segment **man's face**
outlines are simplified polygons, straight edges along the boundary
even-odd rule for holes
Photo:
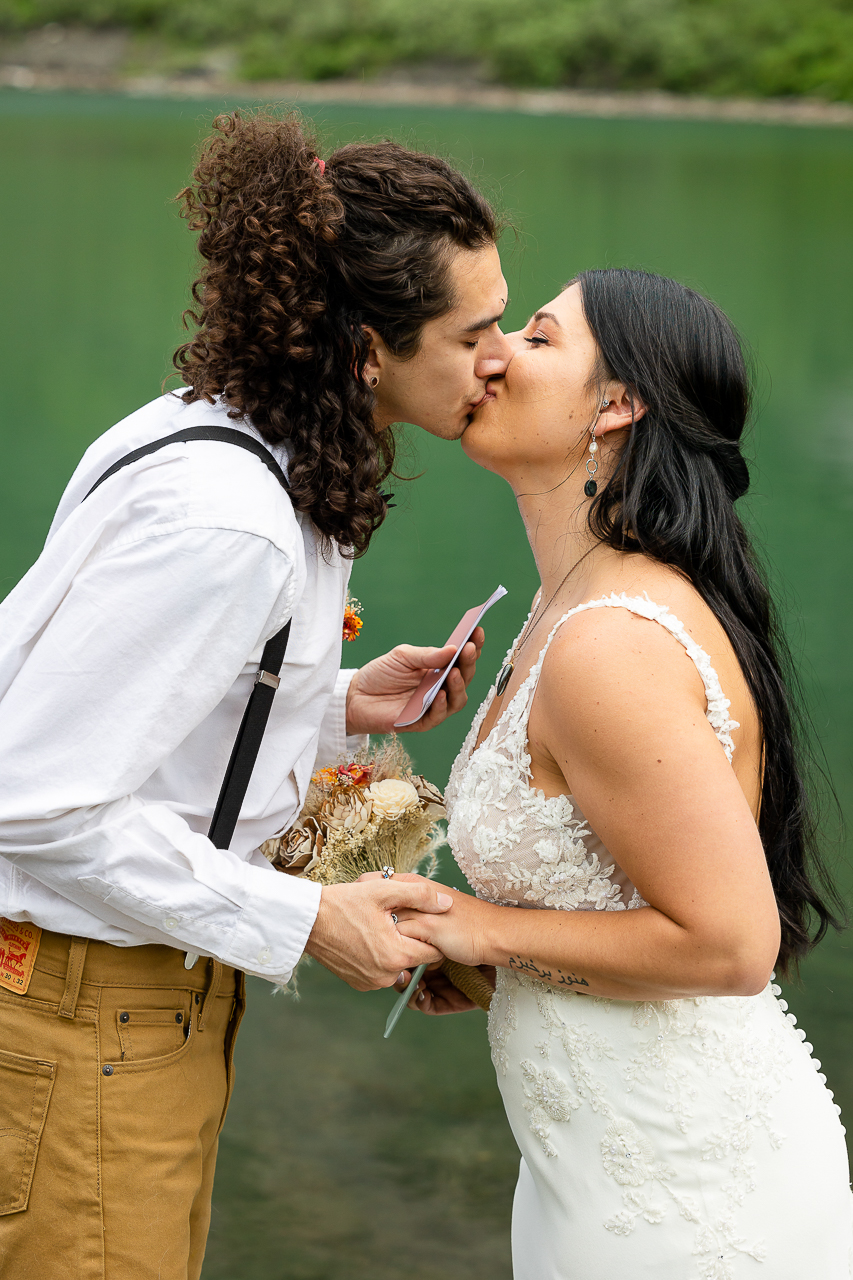
[[[376,334],[366,375],[378,377],[376,423],[381,430],[396,422],[409,422],[443,439],[458,440],[467,427],[471,410],[485,399],[487,379],[502,377],[513,351],[499,326],[508,296],[497,249],[493,244],[481,249],[457,249],[449,270],[457,304],[450,312],[424,324],[419,352],[410,360],[399,360],[389,353]]]

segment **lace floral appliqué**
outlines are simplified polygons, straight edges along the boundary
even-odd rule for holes
[[[488,1023],[492,1054],[502,1087],[515,1093],[530,1130],[550,1161],[559,1157],[562,1128],[595,1121],[601,1174],[611,1189],[612,1211],[600,1225],[620,1238],[655,1227],[674,1215],[692,1227],[695,1280],[734,1280],[738,1257],[762,1261],[763,1244],[747,1240],[737,1228],[738,1212],[755,1186],[754,1144],[758,1138],[775,1146],[785,1139],[773,1126],[771,1102],[785,1074],[789,1037],[767,1036],[755,1011],[779,989],[755,998],[628,1003],[595,998],[501,969]],[[457,860],[480,898],[521,907],[567,910],[627,910],[647,906],[595,835],[571,795],[549,797],[532,787],[526,725],[542,666],[553,636],[573,610],[553,628],[533,668],[480,746],[474,747],[493,693],[481,707],[455,764],[446,793],[450,842]],[[696,1196],[679,1186],[676,1170],[656,1152],[653,1138],[628,1111],[632,1093],[655,1098],[699,1160],[723,1166],[714,1196]],[[707,717],[728,759],[732,759],[734,722],[711,662],[675,617],[648,599],[611,596],[580,608],[625,607],[667,628],[694,662],[706,688]],[[726,1080],[714,1125],[698,1127],[696,1117],[703,1090]],[[519,1031],[522,1007],[526,1030]]]

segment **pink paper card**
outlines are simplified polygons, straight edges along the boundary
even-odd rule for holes
[[[448,676],[460,651],[492,605],[508,593],[503,586],[499,586],[483,605],[468,610],[454,629],[445,645],[455,645],[454,656],[445,668],[428,672],[404,708],[394,728],[404,728],[418,721],[428,710]]]

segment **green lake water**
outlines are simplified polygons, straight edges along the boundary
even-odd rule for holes
[[[390,136],[455,158],[500,203],[517,229],[503,243],[513,328],[581,267],[635,265],[672,275],[710,294],[728,311],[751,346],[758,385],[750,522],[763,544],[802,673],[812,715],[844,810],[853,814],[853,595],[853,248],[853,132],[695,122],[605,121],[455,111],[334,106],[311,111],[327,141]],[[204,1280],[508,1280],[509,1207],[518,1159],[498,1099],[481,1015],[430,1020],[407,1013],[389,1043],[381,1040],[389,993],[359,996],[316,966],[305,973],[300,1003],[275,998],[256,980],[238,1048],[239,1079],[223,1138]],[[158,393],[177,340],[193,264],[191,238],[169,200],[187,180],[192,150],[219,104],[0,93],[0,342],[3,463],[0,469],[0,597],[36,558],[58,497],[85,445],[115,421]],[[500,580],[511,593],[490,615],[487,646],[470,707],[476,706],[524,616],[537,583],[510,491],[451,446],[409,429],[403,457],[418,481],[396,485],[398,507],[353,575],[353,588],[364,604],[364,631],[344,656],[356,665],[398,641],[441,643],[463,608],[484,599]],[[853,954],[849,937],[832,937],[805,964],[801,982],[786,993],[848,1118],[853,1114]],[[418,765],[441,786],[470,719],[469,712],[432,734],[407,740]],[[836,839],[840,874],[848,899],[853,884]]]

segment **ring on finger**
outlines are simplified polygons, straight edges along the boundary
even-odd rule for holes
[[[395,873],[395,869],[391,866],[386,865],[381,868],[382,878],[386,880],[390,879]]]
[[[391,915],[391,919],[395,926],[398,922],[398,918],[396,914],[392,912]]]

